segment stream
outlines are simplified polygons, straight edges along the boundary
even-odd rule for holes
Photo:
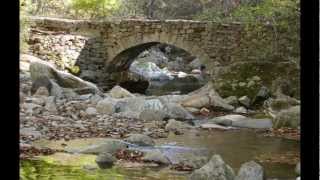
[[[176,153],[183,151],[204,149],[208,151],[210,156],[216,153],[221,155],[226,163],[230,165],[237,173],[241,164],[248,161],[255,160],[259,157],[267,156],[273,157],[281,157],[287,154],[299,154],[300,150],[299,141],[282,139],[281,138],[265,137],[250,130],[222,131],[200,131],[192,130],[182,135],[178,135],[170,134],[168,138],[157,139],[155,148],[165,151],[165,154],[174,159]],[[54,158],[48,161],[36,160],[26,160],[21,162],[21,171],[28,177],[25,179],[32,179],[33,176],[37,179],[133,179],[157,179],[161,180],[170,179],[186,179],[189,173],[174,171],[167,168],[151,167],[129,167],[125,168],[117,165],[110,169],[105,170],[97,169],[89,171],[83,168],[83,164],[73,164],[71,159],[82,157],[87,158],[85,164],[94,163],[95,155],[75,155],[60,153],[61,157],[58,155],[50,155]],[[294,163],[289,164],[284,162],[266,162],[261,163],[268,178],[289,179],[295,177],[294,169],[295,165]],[[68,148],[83,147],[103,141],[103,138],[94,138],[90,139],[83,139],[73,140],[66,142]],[[61,145],[64,141],[47,141],[43,140],[34,143],[40,146],[61,149],[65,149]],[[67,165],[53,163],[53,162],[66,161],[72,163]],[[141,148],[146,151],[151,149]],[[139,147],[134,148],[139,149]],[[80,160],[75,161],[80,162]]]

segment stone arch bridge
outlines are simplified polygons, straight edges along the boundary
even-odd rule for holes
[[[94,71],[98,71],[92,66],[99,66],[100,70],[106,73],[119,72],[126,72],[131,64],[132,59],[146,49],[158,43],[163,43],[172,45],[183,49],[199,59],[200,61],[208,66],[212,77],[216,82],[217,88],[221,87],[231,92],[237,88],[235,84],[245,81],[259,73],[276,76],[274,78],[279,77],[279,71],[283,71],[283,67],[288,67],[289,59],[283,58],[279,58],[275,64],[271,53],[269,57],[264,57],[263,62],[256,52],[269,48],[273,48],[275,54],[279,53],[294,54],[290,50],[286,50],[287,44],[283,45],[284,48],[277,48],[273,47],[273,35],[267,35],[274,30],[272,26],[264,26],[264,34],[248,35],[247,31],[245,26],[239,23],[231,23],[227,24],[211,22],[205,22],[185,20],[142,20],[132,19],[109,21],[73,20],[42,17],[29,17],[32,24],[33,34],[41,34],[47,37],[46,33],[72,35],[84,37],[85,45],[78,50],[80,55],[77,60],[82,59],[82,63],[87,64],[88,68]],[[41,50],[47,50],[56,44],[44,46],[46,41],[39,41],[42,47],[34,54],[41,54]],[[263,84],[271,86],[270,78],[261,77]],[[288,38],[284,36],[285,32],[277,35],[279,42]],[[225,73],[234,72],[239,66],[242,71],[226,76]],[[281,78],[290,76],[291,71],[286,70]],[[251,74],[246,72],[254,67],[256,68]],[[249,65],[242,68],[242,64],[249,64]],[[260,45],[260,41],[266,43]],[[70,49],[78,49],[76,48],[70,47]],[[228,87],[224,86],[229,83]]]
[[[129,67],[128,56],[133,56],[137,55],[142,51],[151,46],[157,43],[164,43],[176,46],[185,50],[198,58],[202,61],[216,61],[224,64],[232,60],[232,49],[236,48],[239,41],[239,36],[241,32],[241,27],[237,23],[229,24],[224,24],[209,22],[204,22],[185,20],[167,20],[163,21],[157,20],[136,20],[106,21],[72,20],[50,18],[32,17],[31,20],[37,28],[63,32],[70,34],[74,34],[83,35],[91,37],[99,37],[103,43],[101,47],[105,50],[104,57],[106,66],[111,67],[110,70],[122,70]]]

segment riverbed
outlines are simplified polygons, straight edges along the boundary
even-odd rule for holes
[[[285,139],[272,137],[265,137],[261,134],[250,130],[233,130],[227,131],[213,130],[209,131],[203,130],[191,130],[181,135],[170,134],[167,138],[156,139],[156,143],[158,147],[164,146],[179,147],[199,148],[208,150],[209,154],[220,154],[224,161],[228,164],[237,172],[242,163],[253,160],[260,163],[264,168],[264,171],[268,178],[289,179],[295,177],[294,169],[296,161],[299,159],[300,148],[299,141]],[[60,153],[48,156],[53,158],[44,158],[48,161],[40,160],[23,160],[21,163],[21,172],[30,180],[33,176],[36,179],[131,179],[156,179],[160,180],[171,179],[186,179],[190,172],[180,172],[172,170],[166,167],[142,167],[133,163],[117,164],[112,169],[103,170],[96,168],[89,170],[83,167],[90,166],[94,166],[95,155],[77,155]],[[54,148],[55,149],[65,149],[79,148],[102,142],[105,138],[91,138],[89,139],[79,139],[68,141],[51,141],[41,140],[34,143],[37,146]],[[73,158],[84,158],[84,161],[76,160],[76,162],[81,162],[81,164],[72,162]],[[63,161],[69,162],[64,165]],[[273,162],[273,159],[280,161]]]

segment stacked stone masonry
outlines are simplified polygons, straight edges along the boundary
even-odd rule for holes
[[[226,24],[211,22],[204,22],[185,20],[138,20],[130,19],[118,21],[100,21],[78,20],[72,20],[49,18],[29,17],[33,25],[32,29],[45,32],[54,32],[52,36],[45,33],[33,33],[32,37],[41,36],[38,49],[34,49],[33,53],[39,54],[40,57],[45,57],[48,51],[55,52],[63,52],[72,61],[71,65],[77,64],[82,71],[89,71],[84,74],[95,74],[92,79],[96,81],[100,79],[103,84],[106,73],[114,72],[127,71],[133,58],[147,48],[157,43],[167,43],[183,49],[200,59],[203,63],[207,65],[213,80],[219,81],[220,74],[224,72],[232,65],[247,62],[255,62],[262,61],[257,57],[248,55],[247,44],[243,42],[248,40],[244,38],[245,30],[245,26],[239,23]],[[283,63],[285,67],[291,61],[288,59],[277,59],[278,63]],[[266,31],[273,31],[272,26],[265,26]],[[287,71],[284,76],[289,76]]]

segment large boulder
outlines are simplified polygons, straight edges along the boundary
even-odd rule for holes
[[[110,93],[111,97],[116,98],[120,98],[131,97],[135,97],[135,96],[125,89],[119,86],[114,86],[110,91]]]
[[[235,175],[233,170],[230,166],[225,163],[219,155],[214,155],[210,160],[209,162],[199,169],[196,170],[190,175],[189,180],[234,180]]]
[[[153,139],[146,135],[142,134],[132,134],[127,138],[124,140],[130,143],[142,146],[151,146],[155,145],[155,141],[154,143]]]
[[[201,88],[188,94],[188,97],[183,100],[180,102],[182,106],[187,107],[201,108],[204,107],[213,107],[229,111],[234,109],[234,107],[228,104],[225,100],[220,97],[218,93],[214,90],[213,85],[210,81],[208,84]]]
[[[102,94],[100,90],[97,87],[97,86],[92,83],[83,80],[71,74],[64,72],[58,70],[48,63],[43,61],[35,61],[30,64],[30,73],[32,81],[34,81],[40,78],[45,77],[46,77],[53,80],[60,86],[64,88],[79,89],[87,89],[93,93],[97,93]]]
[[[284,110],[281,110],[276,116],[274,122],[274,128],[288,127],[297,128],[299,125],[300,127],[300,106],[293,106],[288,109]]]
[[[263,180],[264,178],[263,167],[255,162],[253,161],[249,161],[251,162],[247,162],[241,165],[240,169],[237,176],[236,176],[235,180]]]

